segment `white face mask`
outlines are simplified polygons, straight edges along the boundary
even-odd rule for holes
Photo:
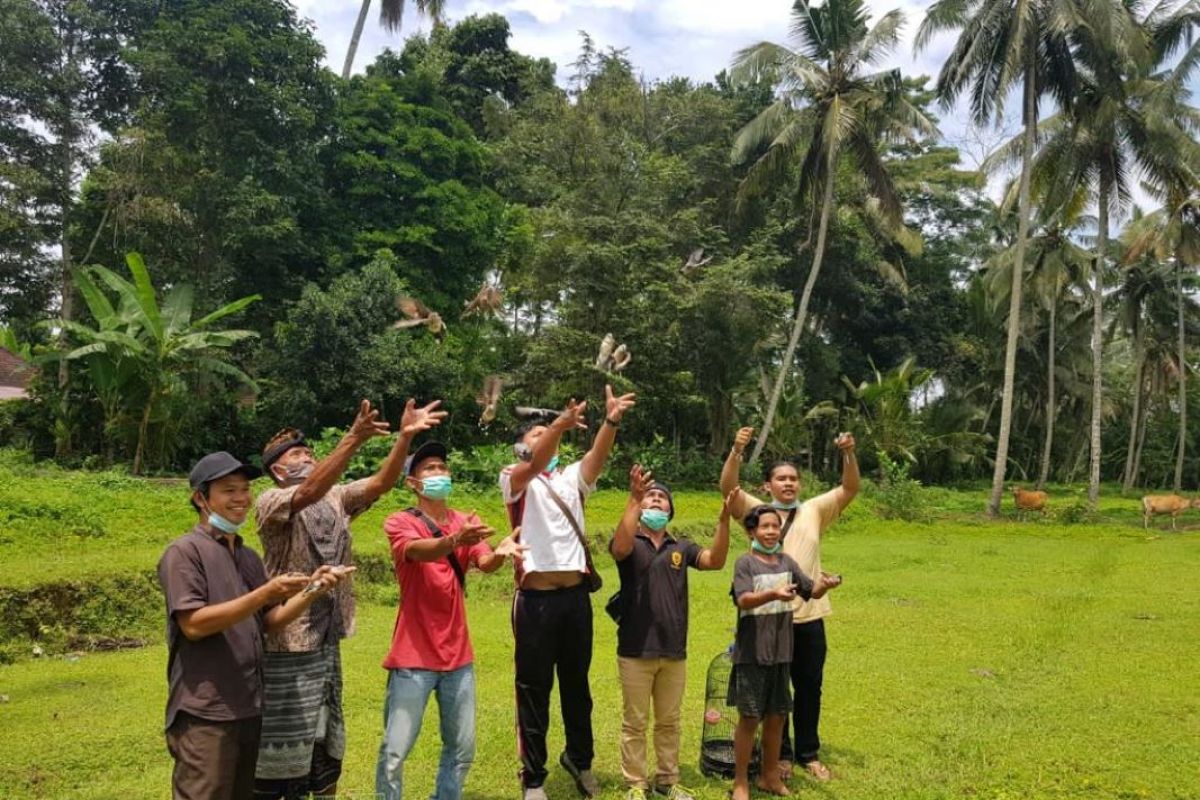
[[[291,486],[303,482],[311,473],[314,467],[312,463],[301,464],[285,467],[283,475],[275,473],[280,482],[284,486]]]

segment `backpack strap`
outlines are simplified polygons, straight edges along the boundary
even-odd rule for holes
[[[446,535],[435,522],[426,514],[416,507],[410,507],[405,511],[421,521],[435,539],[442,538]],[[466,586],[465,570],[458,559],[454,549],[451,549],[446,558],[453,570],[465,596],[467,591]]]

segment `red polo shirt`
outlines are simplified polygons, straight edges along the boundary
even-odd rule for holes
[[[409,560],[405,557],[406,547],[413,542],[434,537],[423,521],[406,511],[389,515],[384,526],[390,543],[395,573],[400,589],[400,606],[389,652],[383,663],[386,669],[406,668],[440,671],[456,670],[473,662],[473,652],[469,638],[464,593],[447,557],[428,562]],[[455,552],[463,570],[478,565],[479,559],[493,552],[485,541],[472,546],[456,548]],[[476,518],[451,509],[442,531],[447,537],[457,532],[468,522],[479,522]]]

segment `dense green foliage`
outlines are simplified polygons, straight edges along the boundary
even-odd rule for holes
[[[620,436],[618,461],[652,459],[663,477],[706,484],[735,427],[776,417],[762,457],[787,457],[828,478],[837,470],[833,434],[853,429],[869,474],[885,474],[874,453],[885,452],[925,484],[973,480],[991,472],[1003,419],[1005,373],[1013,383],[1003,474],[1036,484],[1088,476],[1090,454],[1101,453],[1101,476],[1125,487],[1195,486],[1200,475],[1200,426],[1185,424],[1197,405],[1194,289],[1193,124],[1188,90],[1196,16],[1174,7],[1150,15],[1136,3],[1088,28],[1064,13],[1084,2],[1020,6],[1046,38],[1032,51],[1009,28],[990,30],[1011,49],[1009,61],[966,63],[955,80],[871,71],[901,30],[898,12],[871,16],[859,0],[796,4],[798,24],[787,48],[752,44],[712,82],[642,78],[623,50],[602,47],[584,33],[578,59],[562,69],[510,49],[508,21],[495,14],[439,25],[345,81],[325,68],[314,32],[281,0],[211,0],[163,4],[0,0],[0,14],[15,46],[0,57],[0,220],[0,309],[5,327],[45,365],[31,402],[0,412],[0,439],[70,463],[178,472],[201,452],[222,447],[250,455],[285,424],[315,431],[346,425],[359,397],[368,397],[393,418],[406,398],[443,399],[452,416],[440,433],[455,448],[501,457],[514,405],[559,406],[572,396],[599,401],[606,380],[640,397]],[[228,348],[228,362],[254,382],[213,380],[215,367],[185,371],[139,435],[146,382],[106,387],[92,368],[51,358],[94,344],[84,332],[104,326],[68,279],[78,265],[119,270],[128,252],[142,253],[161,295],[186,290],[204,311],[259,294],[237,323],[257,335]],[[1043,121],[1031,180],[1028,237],[1019,237],[1013,197],[994,205],[983,175],[967,168],[930,125],[965,91],[977,119],[993,119],[1022,79],[1021,59],[1034,52],[1060,112]],[[1098,280],[1089,210],[1099,195],[1090,148],[1096,124],[1130,142],[1112,193],[1111,243]],[[937,4],[921,30],[962,30],[1008,18],[995,3]],[[1132,175],[1149,176],[1165,205],[1118,238]],[[445,319],[447,333],[394,327],[398,296],[414,296]],[[634,354],[628,370],[606,375],[592,366],[600,339],[610,332]],[[498,421],[481,429],[475,397],[489,374],[505,381]],[[496,315],[458,316],[485,281],[504,293]],[[1001,146],[988,167],[1021,162],[1020,140]],[[1102,316],[1100,403],[1094,402],[1097,308]],[[1005,329],[1016,323],[1012,368],[1006,371]],[[75,36],[81,44],[74,62],[54,58]],[[1091,409],[1099,408],[1103,448],[1092,442]],[[1079,190],[1069,193],[1053,174],[1057,163]],[[979,55],[956,47],[950,63]],[[1012,314],[1014,277],[1024,290]]]

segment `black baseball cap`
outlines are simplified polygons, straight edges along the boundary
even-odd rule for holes
[[[446,461],[448,458],[448,451],[445,445],[439,442],[430,440],[424,443],[407,458],[405,465],[405,475],[410,476],[419,463],[431,457],[436,457]]]
[[[224,451],[219,451],[205,456],[196,463],[189,474],[189,483],[192,490],[197,490],[203,485],[240,471],[250,480],[259,477],[262,473],[260,469],[237,459],[229,453]]]
[[[673,519],[675,511],[673,500],[673,494],[668,486],[660,481],[656,481],[651,485],[650,489],[660,491],[666,495],[669,508],[668,513],[668,518]]]

